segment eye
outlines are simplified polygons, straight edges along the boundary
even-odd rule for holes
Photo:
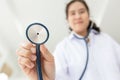
[[[70,16],[74,16],[76,14],[75,11],[70,11],[69,14]]]
[[[80,9],[79,14],[81,14],[85,13],[85,10],[81,10]]]
[[[75,12],[71,12],[70,15],[75,15]]]

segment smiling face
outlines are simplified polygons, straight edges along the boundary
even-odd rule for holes
[[[77,1],[73,3],[69,6],[68,11],[68,12],[67,16],[68,14],[67,19],[71,29],[78,34],[84,36],[87,34],[87,28],[89,24],[89,13],[84,4],[80,2]]]

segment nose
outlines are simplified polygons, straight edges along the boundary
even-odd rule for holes
[[[80,13],[76,13],[75,18],[77,19],[81,18],[81,14]]]

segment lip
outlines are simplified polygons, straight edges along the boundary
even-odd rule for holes
[[[84,22],[82,21],[76,21],[75,24],[82,24]]]

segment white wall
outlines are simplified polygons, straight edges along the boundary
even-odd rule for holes
[[[90,9],[90,18],[94,21],[95,21],[98,26],[100,25],[104,15],[107,7],[109,3],[109,0],[86,0]]]
[[[120,11],[119,9],[120,5],[120,1],[118,0],[96,0],[98,1],[94,0],[86,0],[88,3],[91,10],[91,17],[97,24],[101,29],[102,31],[107,33],[116,40],[116,41],[120,43],[120,39],[119,34],[120,36],[120,30],[119,32],[120,28],[120,21],[119,23],[120,19]]]
[[[120,4],[120,0],[109,0],[109,3],[104,15],[103,19],[102,20],[101,25],[100,25],[103,31],[108,33],[110,35],[116,40],[118,40],[116,41],[120,43],[120,9],[119,11]]]

